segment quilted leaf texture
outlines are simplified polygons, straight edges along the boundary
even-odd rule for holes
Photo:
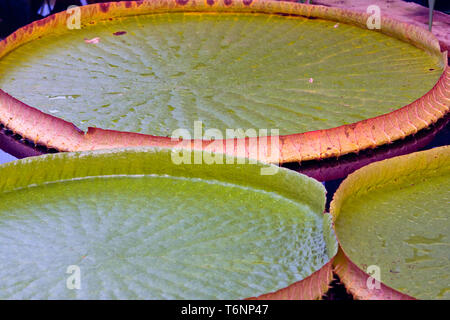
[[[450,77],[445,53],[441,53],[438,41],[425,30],[384,17],[380,33],[366,28],[367,15],[341,9],[272,1],[221,1],[207,2],[164,0],[89,5],[81,8],[81,30],[67,30],[68,13],[60,13],[22,28],[0,43],[0,123],[30,141],[61,151],[77,151],[119,147],[148,146],[172,147],[180,143],[169,138],[177,128],[190,130],[193,139],[193,121],[202,121],[203,129],[219,129],[223,136],[214,138],[222,142],[212,144],[208,137],[196,148],[254,158],[254,145],[263,143],[264,135],[277,135],[269,130],[278,129],[277,144],[270,140],[257,158],[266,162],[279,163],[329,158],[372,148],[401,139],[429,126],[447,114],[449,109]],[[246,141],[242,151],[226,141],[226,128],[255,130]],[[183,147],[193,147],[193,141],[186,139]]]
[[[212,165],[176,164],[172,161],[172,150],[156,148],[134,149],[65,153],[28,158],[0,166],[0,258],[0,299],[241,299],[253,297],[267,299],[318,299],[326,292],[332,277],[332,261],[337,251],[337,243],[329,214],[324,214],[325,189],[318,181],[292,171],[269,165],[278,170],[275,175],[260,175],[260,170],[269,166],[263,163],[239,164],[233,157],[234,164]],[[206,155],[198,150],[193,156]]]

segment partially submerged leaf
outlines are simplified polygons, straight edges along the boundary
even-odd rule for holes
[[[450,299],[450,285],[448,278],[450,271],[449,253],[450,239],[450,202],[450,147],[446,146],[394,158],[371,164],[350,175],[341,185],[335,195],[330,209],[334,217],[337,236],[342,249],[336,262],[336,271],[349,289],[359,298],[365,299],[372,298],[382,299],[391,298]],[[377,268],[383,286],[379,288],[367,284],[367,269],[371,272]]]
[[[331,261],[337,250],[337,245],[328,214],[323,215],[325,196],[323,185],[313,179],[282,168],[273,176],[260,176],[260,171],[264,164],[203,165],[173,164],[170,150],[164,149],[129,149],[129,150],[64,153],[21,160],[0,166],[0,298],[72,298],[95,299],[101,298],[152,299],[237,299],[262,296],[266,298],[311,299],[318,298],[327,290],[331,277]],[[66,268],[79,268],[81,289],[72,291],[66,285]]]

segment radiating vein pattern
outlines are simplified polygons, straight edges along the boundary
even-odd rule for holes
[[[321,217],[306,206],[270,192],[208,180],[154,176],[112,176],[71,180],[38,186],[0,195],[0,298],[39,299],[136,299],[236,299],[250,297],[278,290],[304,278],[328,262]],[[81,290],[71,290],[66,287],[67,269],[71,264],[80,267]]]
[[[405,43],[377,32],[324,20],[261,14],[224,14],[173,13],[120,18],[85,26],[80,30],[68,30],[33,41],[18,48],[0,60],[0,87],[18,99],[45,112],[72,122],[85,131],[89,126],[164,136],[170,136],[176,128],[192,129],[194,121],[201,120],[206,128],[217,128],[225,132],[225,128],[250,128],[279,129],[282,135],[329,128],[358,121],[393,111],[419,98],[431,89],[443,71],[436,60],[423,51]],[[87,43],[83,40],[100,37],[99,43]],[[125,34],[113,35],[124,30]]]

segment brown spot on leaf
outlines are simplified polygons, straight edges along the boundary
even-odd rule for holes
[[[232,4],[232,0],[224,0],[224,4],[227,6],[231,5]]]
[[[190,1],[188,0],[176,0],[177,4],[181,5],[185,5]]]
[[[243,4],[249,6],[253,1],[254,0],[243,0]]]
[[[118,36],[123,35],[127,33],[126,31],[116,31],[118,32],[114,32],[113,35]]]
[[[207,4],[211,6],[214,5],[215,0],[207,0]]]
[[[110,3],[102,3],[98,4],[100,5],[100,10],[105,13],[109,10]]]

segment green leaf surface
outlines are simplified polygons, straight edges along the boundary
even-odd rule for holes
[[[20,160],[0,167],[0,298],[82,299],[237,299],[256,296],[281,289],[305,278],[325,265],[336,252],[336,241],[328,219],[323,214],[325,198],[324,188],[318,181],[282,168],[273,176],[258,175],[264,164],[194,165],[176,165],[171,162],[171,152],[164,149],[130,149],[124,150],[58,154]],[[67,268],[72,265],[80,266],[81,290],[69,290],[66,286]]]
[[[433,87],[443,70],[436,58],[409,44],[377,32],[331,21],[265,14],[205,13],[169,13],[116,18],[91,25],[84,25],[81,30],[60,30],[25,44],[0,59],[0,87],[18,99],[47,113],[74,123],[79,128],[95,127],[163,136],[170,136],[176,128],[192,129],[194,120],[202,120],[205,128],[217,128],[223,132],[228,128],[255,128],[278,129],[282,135],[331,128],[384,114],[399,108],[421,97]],[[99,38],[99,43],[86,43],[85,39]]]
[[[413,297],[421,299],[450,299],[450,263],[449,259],[450,237],[449,215],[450,211],[450,147],[443,147],[387,160],[370,165],[361,169],[347,179],[335,196],[332,212],[337,215],[336,230],[339,241],[348,258],[364,271],[371,265],[379,266],[381,273],[381,281],[392,288]]]

